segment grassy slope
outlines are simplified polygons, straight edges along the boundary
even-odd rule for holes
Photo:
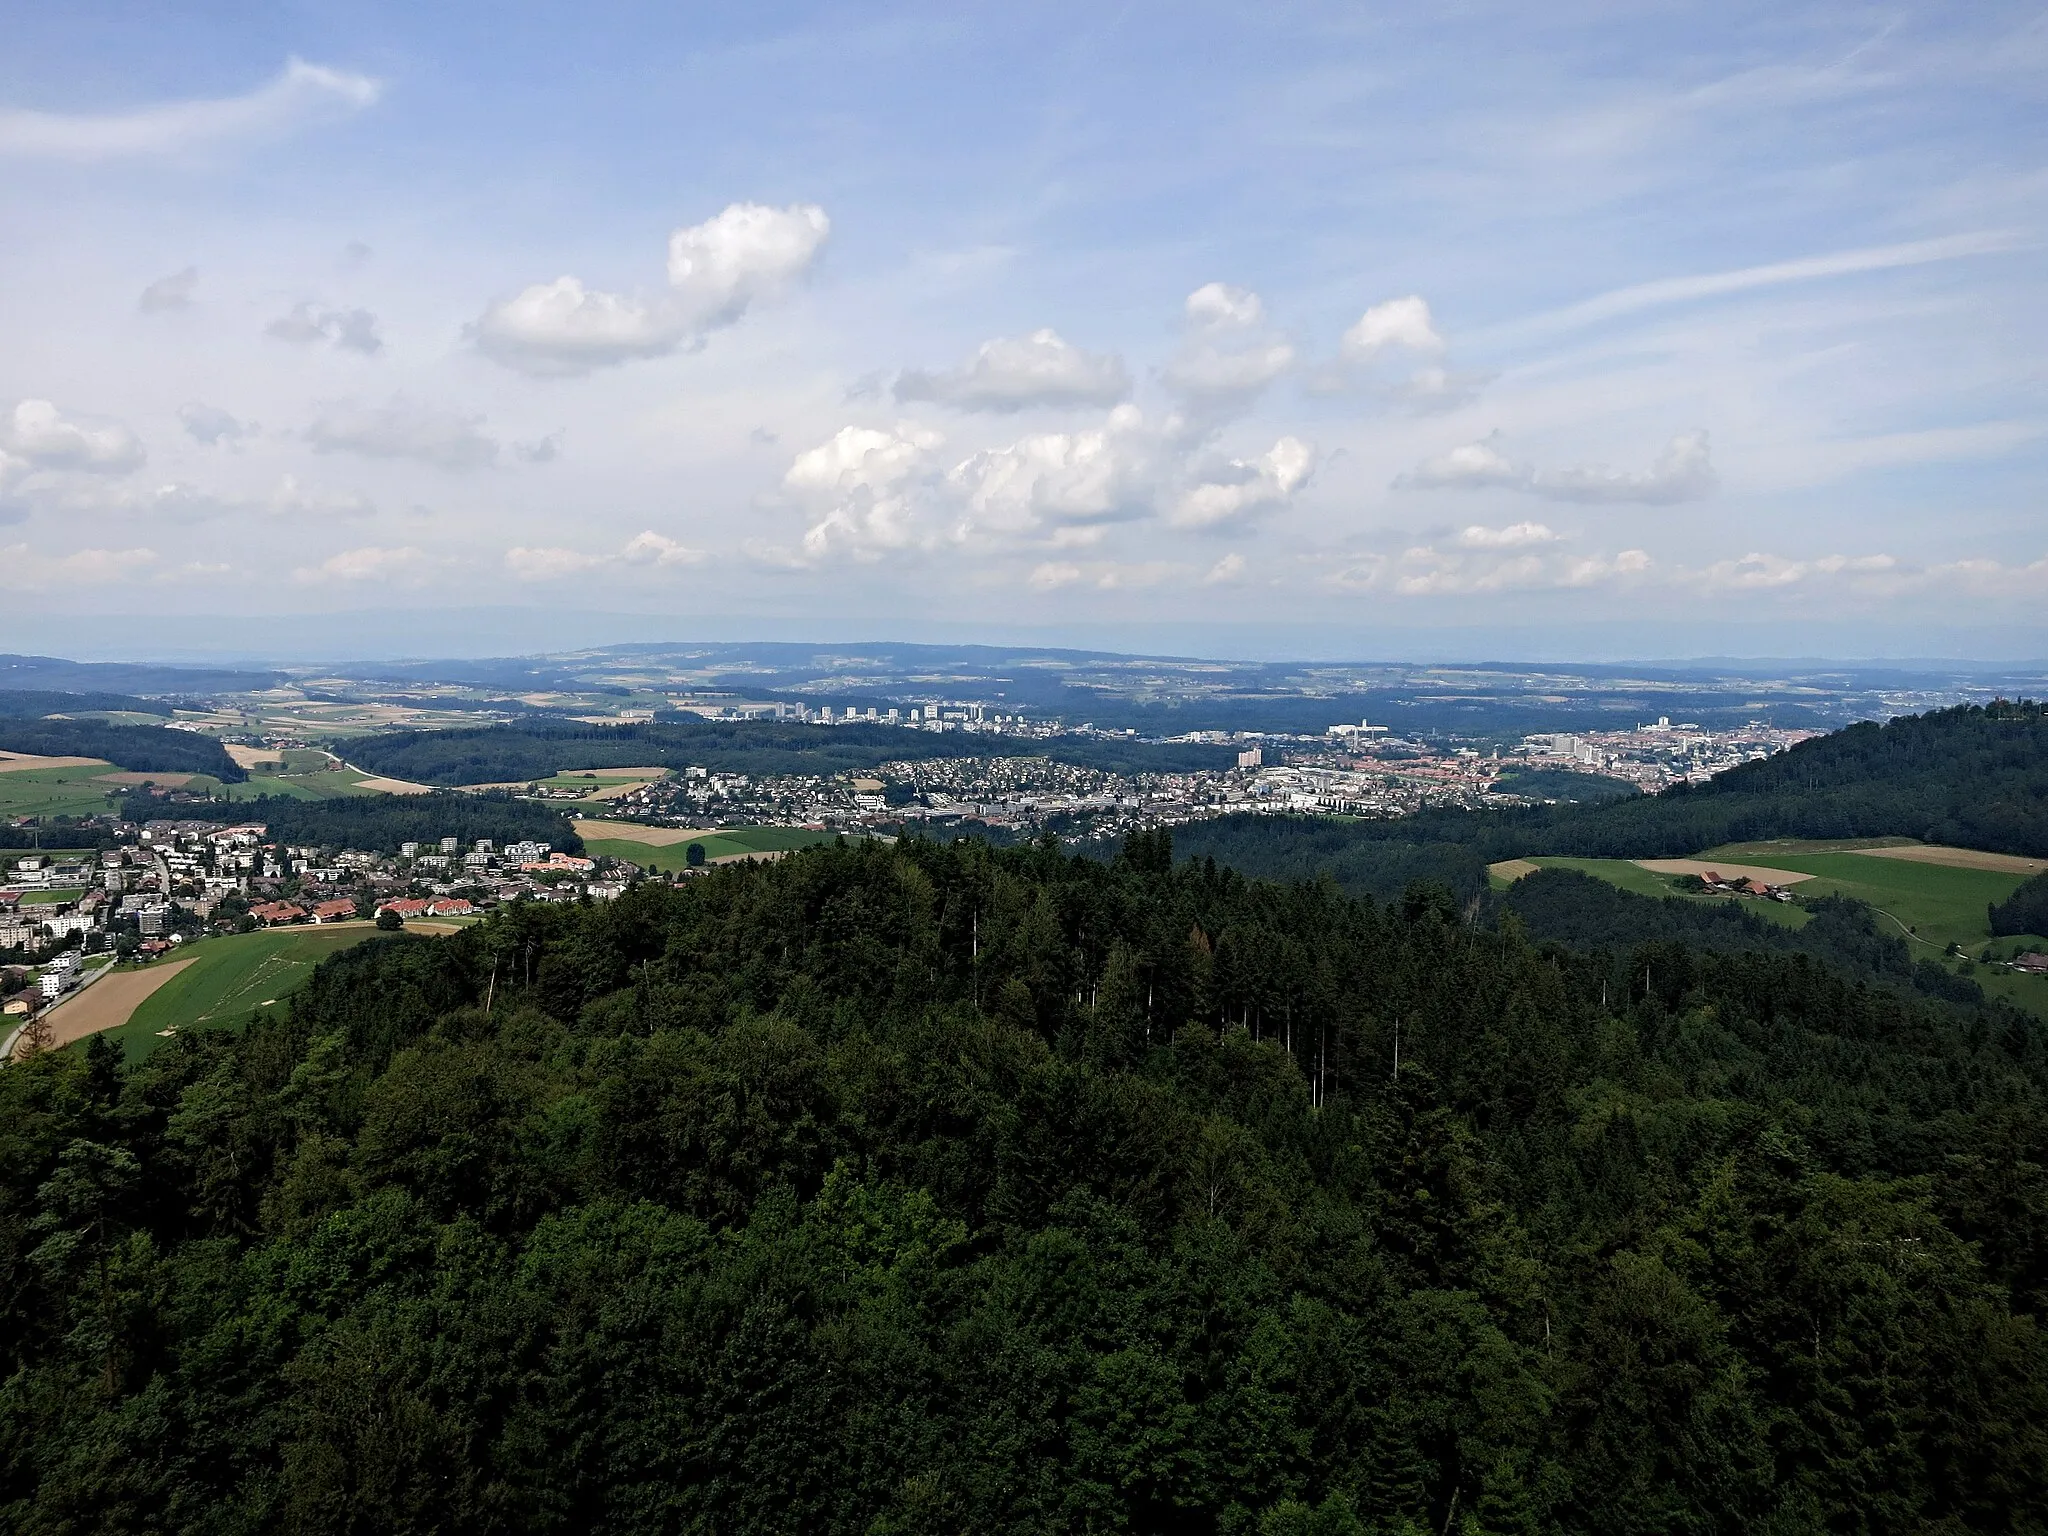
[[[1794,888],[1804,898],[1838,893],[1866,902],[1895,919],[1915,958],[1940,959],[1948,943],[1957,942],[1976,955],[1990,939],[1986,908],[2010,895],[2023,876],[1871,857],[1841,850],[1840,843],[1803,848],[1789,841],[1764,845],[1731,845],[1704,851],[1699,857],[1767,865],[1814,875]],[[1638,894],[1657,896],[1680,895],[1672,877],[1655,874],[1625,860],[1537,857],[1530,861],[1540,866],[1576,869]],[[1979,967],[1971,974],[1987,992],[2048,1016],[2048,981]],[[1807,920],[1801,908],[1748,900],[1744,908],[1766,918],[1799,927]],[[1872,839],[1870,845],[1897,843],[1899,839]],[[2018,941],[2001,940],[2001,952]]]
[[[756,827],[728,829],[694,840],[703,847],[707,860],[735,854],[782,850],[832,841],[835,834],[797,828]],[[688,843],[676,843],[659,847],[625,839],[585,839],[586,853],[627,860],[645,869],[666,872],[686,868]]]
[[[381,791],[363,787],[366,775],[350,770],[337,769],[310,773],[283,775],[252,775],[245,784],[233,786],[230,797],[234,800],[250,800],[266,794],[311,800],[329,799],[345,796],[377,794]]]
[[[93,782],[98,776],[116,771],[110,764],[35,769],[0,773],[0,818],[10,819],[30,816],[93,815],[109,809],[108,795],[113,786]]]
[[[145,1000],[126,1024],[106,1033],[135,1061],[147,1056],[163,1042],[156,1032],[169,1027],[187,1028],[199,1024],[240,1024],[265,1001],[281,999],[304,982],[321,959],[376,935],[373,926],[361,925],[278,929],[202,940],[180,948],[173,957],[195,961]]]

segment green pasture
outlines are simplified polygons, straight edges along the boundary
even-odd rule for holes
[[[763,826],[725,829],[694,840],[703,849],[706,861],[732,855],[787,850],[834,841],[837,834],[797,828]],[[609,857],[629,861],[646,870],[661,872],[679,871],[687,867],[689,841],[658,846],[626,839],[594,839],[584,838],[586,852],[594,857]]]
[[[1948,944],[1957,942],[1974,958],[1990,943],[1987,908],[2008,898],[2025,876],[1868,856],[1850,850],[1857,845],[1840,843],[1804,844],[1784,842],[1722,846],[1696,855],[1699,859],[1782,869],[1814,876],[1791,888],[1802,900],[1836,893],[1868,903],[1882,914],[1879,925],[1906,939],[1913,957],[1943,961]],[[1677,877],[1647,871],[1630,861],[1536,856],[1527,861],[1540,867],[1572,868],[1638,894],[1704,901],[1734,901],[1760,917],[1797,928],[1809,919],[1802,907],[1758,900],[1691,895],[1676,888]],[[2048,980],[1979,966],[1969,972],[1987,993],[2048,1015]],[[2026,939],[1995,940],[1996,952],[2003,957],[2030,945]],[[1897,846],[1907,839],[1871,839],[1862,847]],[[2048,937],[2031,946],[2048,949]]]
[[[337,925],[277,929],[199,940],[174,950],[160,965],[188,959],[194,962],[145,999],[127,1023],[105,1033],[123,1048],[130,1062],[143,1059],[165,1042],[159,1030],[207,1025],[238,1025],[268,1004],[280,1001],[304,982],[321,959],[377,935],[378,930],[368,924],[345,927]]]
[[[245,783],[229,787],[228,798],[233,801],[250,800],[266,795],[309,800],[317,800],[375,794],[379,791],[362,787],[366,776],[353,770],[332,769],[315,772],[292,774],[252,774]],[[316,754],[324,761],[325,754]]]
[[[116,786],[92,782],[99,776],[117,771],[109,764],[97,764],[0,772],[0,820],[63,815],[94,815],[108,810],[108,794],[117,790]]]

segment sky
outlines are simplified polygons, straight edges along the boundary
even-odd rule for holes
[[[486,650],[619,635],[1168,640],[1181,650],[1489,654],[2048,655],[2048,10],[2024,5],[1659,4],[816,6],[81,4],[14,12],[0,93],[0,645],[80,651],[94,632],[183,653],[262,627],[347,650],[458,649],[466,627]]]

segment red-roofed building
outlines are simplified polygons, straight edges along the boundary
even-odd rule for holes
[[[278,926],[303,921],[308,915],[306,909],[290,902],[281,901],[258,905],[250,908],[250,915],[268,926]]]
[[[350,899],[338,899],[317,903],[312,910],[312,917],[315,924],[351,920],[357,915],[356,903]]]
[[[425,909],[426,916],[437,917],[470,916],[477,910],[469,900],[461,898],[441,897],[428,902]]]
[[[428,900],[420,898],[396,898],[382,903],[376,909],[378,914],[388,911],[393,912],[402,919],[408,920],[426,915],[430,904]]]

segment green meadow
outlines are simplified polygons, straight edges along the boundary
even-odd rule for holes
[[[159,1031],[210,1025],[241,1025],[254,1013],[281,1001],[308,978],[317,964],[328,956],[378,935],[375,927],[365,926],[319,926],[278,929],[199,940],[178,949],[160,965],[188,959],[193,962],[144,1000],[127,1023],[105,1033],[122,1046],[129,1061],[141,1060],[165,1042]]]
[[[350,769],[328,769],[315,772],[284,774],[252,774],[245,783],[228,787],[228,798],[233,801],[251,800],[266,795],[311,800],[375,794],[381,791],[364,787],[363,782],[367,776]]]
[[[833,841],[836,834],[799,828],[773,827],[730,828],[693,840],[703,850],[706,861],[733,855],[789,850]],[[660,846],[626,839],[595,839],[584,837],[586,853],[625,860],[651,871],[670,872],[687,868],[689,841]]]
[[[75,816],[96,814],[108,810],[108,796],[117,786],[93,782],[100,776],[117,771],[109,763],[0,772],[0,819],[70,815]]]

